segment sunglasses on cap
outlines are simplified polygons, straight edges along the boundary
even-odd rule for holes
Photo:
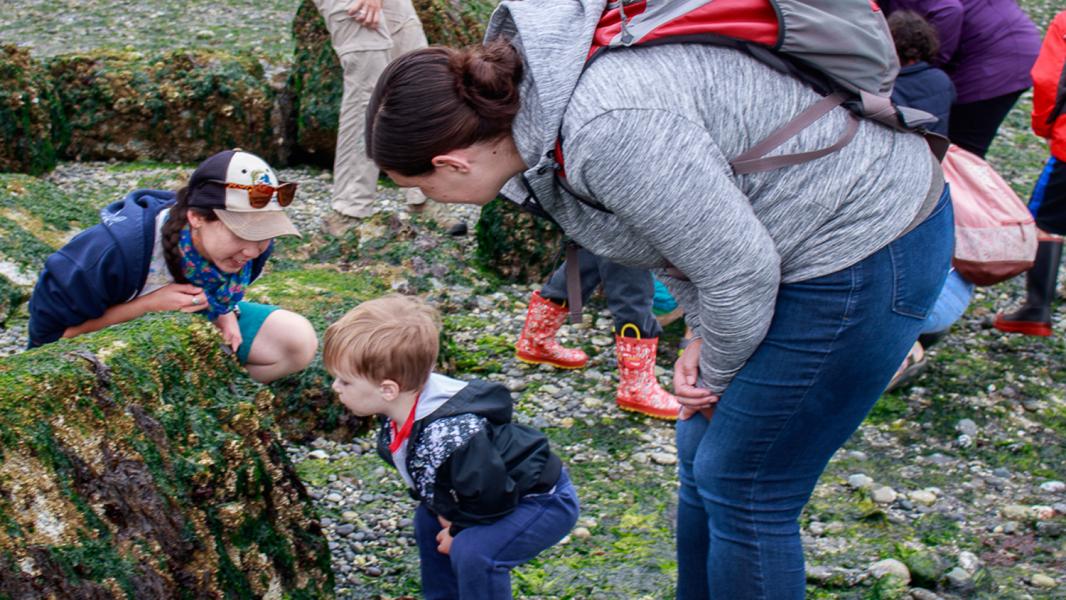
[[[258,183],[249,185],[228,182],[220,180],[209,180],[210,182],[222,185],[229,189],[240,189],[248,191],[249,204],[253,208],[258,209],[265,208],[276,192],[279,206],[286,207],[293,201],[298,182],[282,182],[276,187],[268,184]]]

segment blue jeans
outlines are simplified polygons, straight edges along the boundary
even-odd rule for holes
[[[928,219],[906,235],[853,266],[820,278],[780,286],[773,320],[766,337],[724,393],[710,422],[700,414],[677,424],[680,480],[677,538],[679,599],[755,600],[787,600],[805,597],[805,571],[798,519],[830,457],[848,440],[871,408],[916,339],[948,273],[953,243],[953,214],[945,195]]]
[[[423,595],[428,600],[491,600],[512,598],[509,570],[530,560],[565,537],[576,523],[579,511],[577,494],[564,468],[552,493],[526,495],[512,512],[494,523],[464,528],[453,539],[449,556],[438,552],[436,536],[442,529],[435,515],[423,503],[417,508],[414,521],[416,538],[419,549]]]
[[[955,269],[951,270],[940,294],[922,328],[921,334],[941,333],[947,330],[964,314],[970,303],[976,286],[962,277]]]
[[[608,306],[614,320],[616,332],[620,332],[623,326],[631,322],[639,329],[642,337],[658,337],[662,330],[653,312],[653,300],[655,293],[654,277],[649,270],[629,267],[601,258],[581,247],[578,253],[580,270],[582,302],[586,302],[598,286],[602,283]],[[560,302],[567,300],[566,267],[565,261],[551,276],[540,292],[542,297]]]

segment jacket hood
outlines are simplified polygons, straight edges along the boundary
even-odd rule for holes
[[[497,383],[478,380],[473,380],[466,386],[421,422],[423,426],[432,421],[460,414],[471,413],[486,418],[491,424],[505,424],[510,422],[513,414],[513,403],[510,393],[507,388]]]
[[[516,119],[533,125],[521,129],[537,132],[533,137],[515,135],[515,142],[527,165],[531,168],[548,161],[545,155],[553,148],[559,133],[565,111],[583,70],[597,24],[606,6],[606,0],[506,0],[500,4],[491,16],[484,40],[489,41],[502,37],[509,40],[522,57],[524,70],[520,93],[522,104]]]
[[[152,242],[155,236],[155,219],[160,212],[169,208],[176,200],[176,193],[172,191],[141,189],[128,193],[124,198],[101,209],[100,214],[101,223],[115,241],[121,248],[130,268],[134,268],[143,273],[147,273],[152,251]]]

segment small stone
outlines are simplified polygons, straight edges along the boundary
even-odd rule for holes
[[[308,457],[312,459],[326,460],[329,459],[329,454],[325,451],[320,449],[316,449],[308,453]]]
[[[1054,518],[1056,511],[1053,507],[1049,506],[1038,505],[1030,508],[1030,515],[1036,519],[1042,521],[1046,521]]]
[[[312,441],[310,445],[314,448],[323,448],[328,446],[330,442],[325,439],[321,437],[319,437]]]
[[[955,567],[946,574],[946,580],[949,587],[957,590],[964,591],[973,587],[973,576],[969,573],[960,567]]]
[[[1035,587],[1046,589],[1051,589],[1057,587],[1057,583],[1056,580],[1049,576],[1038,572],[1030,577],[1030,583]]]
[[[830,581],[833,576],[833,572],[829,567],[821,566],[812,566],[808,565],[806,568],[806,580],[811,583],[816,584],[824,584]]]
[[[897,494],[891,487],[883,486],[873,490],[871,494],[873,501],[879,504],[891,504],[896,500]]]
[[[861,473],[857,474],[854,474],[848,477],[848,485],[854,489],[865,489],[871,487],[873,483],[873,479],[866,475]]]
[[[973,445],[973,439],[971,435],[965,434],[960,434],[956,440],[956,442],[960,448],[968,448]]]
[[[952,459],[940,453],[935,453],[929,456],[929,461],[938,466],[945,466],[951,463]]]
[[[651,460],[656,463],[662,465],[673,465],[677,463],[677,456],[673,454],[662,452],[656,452],[651,454]]]
[[[1053,480],[1042,483],[1039,487],[1041,491],[1049,493],[1060,493],[1066,490],[1066,483],[1061,481]]]
[[[359,514],[353,511],[344,511],[341,516],[344,521],[349,522],[353,522],[359,519]]]
[[[343,496],[338,493],[335,492],[328,494],[325,498],[326,501],[334,503],[339,503],[343,501]]]
[[[847,453],[847,457],[858,461],[865,461],[869,459],[866,453],[861,451],[856,451],[854,450]]]
[[[958,557],[958,566],[971,574],[976,573],[981,566],[981,561],[974,553],[967,551],[962,551]]]
[[[572,531],[571,535],[576,538],[581,539],[587,539],[592,536],[590,530],[584,527],[577,527]]]
[[[956,425],[956,430],[963,434],[970,436],[971,438],[976,436],[979,430],[978,425],[972,420],[967,418],[959,421]]]
[[[895,578],[906,584],[910,583],[911,577],[909,570],[903,563],[895,559],[884,559],[873,564],[868,568],[871,575],[878,579],[888,576]]]
[[[382,575],[382,569],[377,566],[369,566],[365,568],[365,573],[369,576],[374,577],[378,577]]]
[[[838,521],[834,521],[829,523],[825,527],[825,533],[828,535],[838,535],[844,532],[847,526],[842,522]]]
[[[930,491],[926,490],[918,490],[908,494],[910,500],[918,504],[928,506],[934,504],[938,497]]]
[[[353,532],[356,526],[350,523],[346,523],[341,525],[336,528],[336,533],[341,536],[347,536]]]
[[[1031,513],[1029,508],[1025,506],[1014,504],[1008,504],[1001,509],[1001,515],[1007,519],[1018,521],[1022,521],[1028,518]]]
[[[1009,535],[1016,533],[1019,529],[1019,525],[1017,521],[1008,521],[1003,524],[999,530],[999,532]]]
[[[1030,412],[1039,412],[1047,406],[1043,402],[1033,399],[1026,399],[1021,402],[1023,408]]]
[[[929,590],[922,588],[915,588],[910,591],[910,596],[912,600],[942,600],[940,596]]]
[[[1048,538],[1058,538],[1063,534],[1064,528],[1061,523],[1053,521],[1041,521],[1036,524],[1036,530],[1040,536]]]
[[[598,335],[592,337],[590,341],[594,346],[601,347],[605,347],[611,344],[612,342],[611,338],[604,336]]]
[[[1012,475],[1011,471],[1002,467],[1000,467],[993,470],[993,475],[1000,478],[1009,479]]]

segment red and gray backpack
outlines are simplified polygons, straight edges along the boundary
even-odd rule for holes
[[[596,28],[586,62],[586,67],[602,53],[630,47],[670,43],[704,43],[735,48],[778,70],[801,79],[825,97],[731,161],[734,172],[739,175],[799,164],[830,154],[848,144],[859,127],[858,118],[867,118],[899,130],[923,133],[937,157],[941,158],[949,145],[946,138],[925,131],[924,126],[935,122],[935,117],[920,110],[895,106],[889,98],[900,66],[888,25],[879,7],[869,0],[625,0],[609,2]],[[847,127],[834,144],[818,150],[766,158],[767,154],[841,104],[852,112]],[[565,181],[561,141],[556,142],[555,156],[562,185],[571,191]],[[594,207],[599,203],[581,198]]]

